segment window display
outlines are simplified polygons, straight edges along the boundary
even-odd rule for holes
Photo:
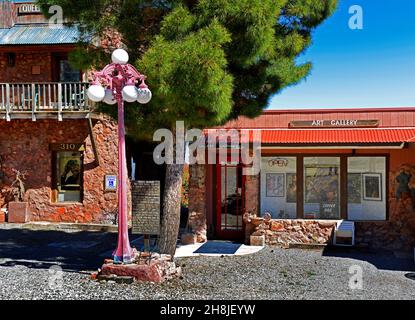
[[[336,219],[340,218],[340,158],[336,157],[306,157],[304,160],[304,217],[311,219]]]
[[[386,220],[386,161],[385,157],[348,157],[348,193],[347,197],[348,203],[348,220]]]

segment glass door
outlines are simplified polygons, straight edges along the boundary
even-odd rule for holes
[[[244,179],[242,173],[242,166],[240,165],[227,163],[227,164],[218,165],[217,170],[217,211],[216,232],[219,237],[225,239],[242,239],[244,235],[243,215],[244,211]]]

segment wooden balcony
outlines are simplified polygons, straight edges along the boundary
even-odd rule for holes
[[[87,118],[92,110],[92,102],[88,102],[87,91],[89,84],[80,82],[62,83],[51,83],[0,83],[0,118],[10,122],[14,119],[31,119],[35,121],[38,119],[56,119],[60,121],[67,118]]]

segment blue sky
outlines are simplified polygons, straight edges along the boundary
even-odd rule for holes
[[[302,56],[298,57],[299,62],[310,61],[314,64],[310,75],[297,85],[289,87],[271,98],[268,108],[273,109],[372,107],[415,106],[415,0],[339,0],[339,5],[336,12],[332,16],[316,29],[313,35],[313,43]],[[351,5],[360,5],[363,10],[363,30],[350,30],[349,25],[349,20],[351,16],[348,12]]]

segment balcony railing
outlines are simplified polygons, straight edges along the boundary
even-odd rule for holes
[[[66,117],[83,117],[91,111],[91,105],[86,94],[89,84],[80,82],[62,83],[0,83],[0,114],[8,121],[14,118],[26,118],[31,117],[34,122],[39,117],[57,117],[59,121]]]

